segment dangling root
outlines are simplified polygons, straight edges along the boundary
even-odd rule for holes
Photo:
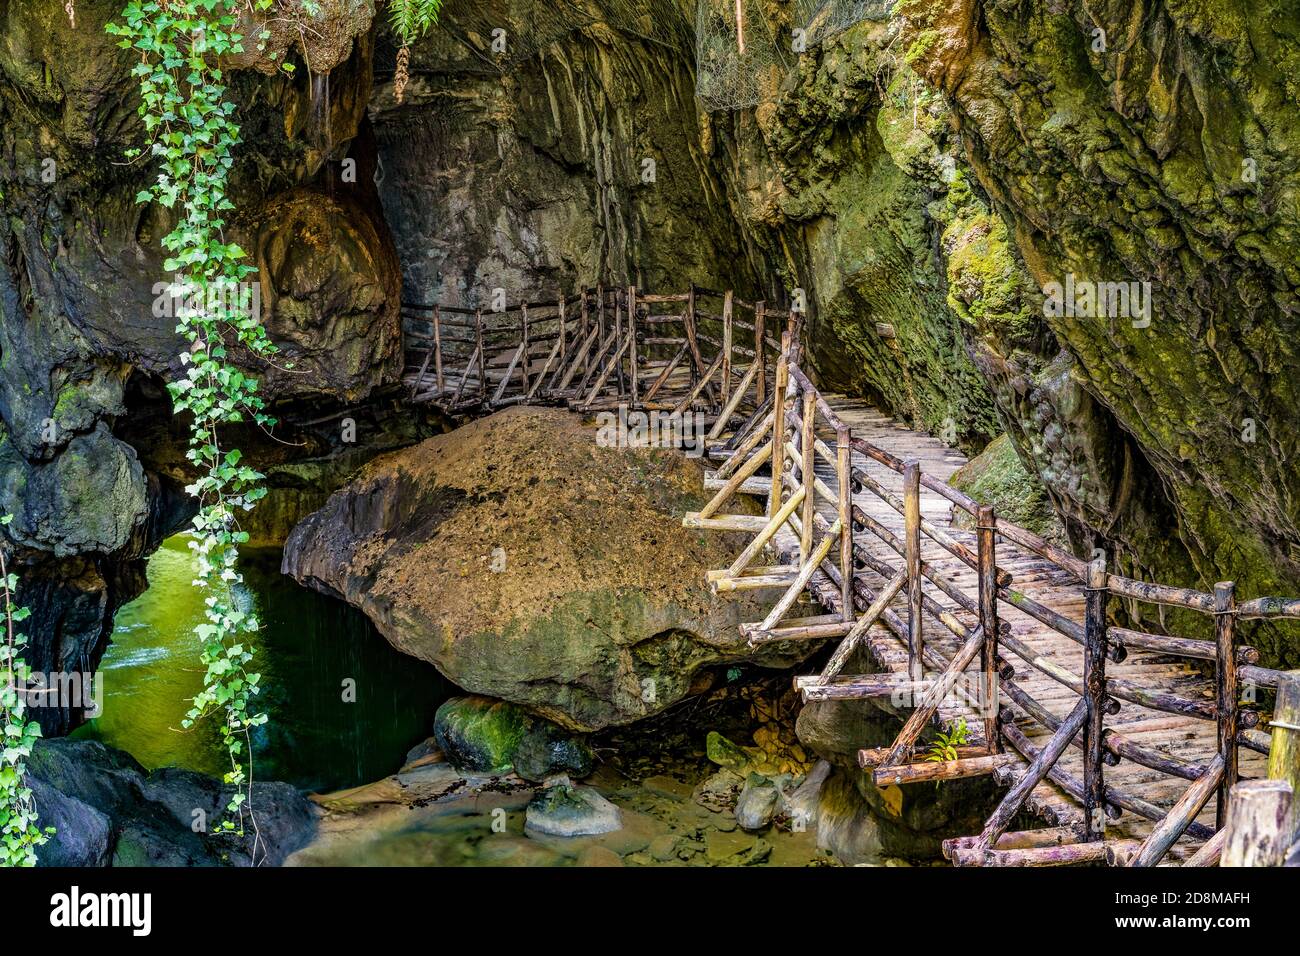
[[[402,104],[405,90],[409,80],[409,46],[405,45],[398,52],[394,77],[394,90],[397,103]]]

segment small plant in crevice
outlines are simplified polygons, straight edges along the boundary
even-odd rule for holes
[[[18,627],[30,614],[30,609],[15,607],[14,594],[18,580],[16,575],[10,572],[4,552],[0,548],[0,591],[3,597],[3,637],[0,641],[0,867],[34,866],[37,862],[36,847],[43,845],[54,832],[53,828],[40,829],[32,790],[24,782],[26,760],[40,735],[39,724],[26,719],[25,691],[31,675],[30,669],[21,656],[27,640]],[[0,517],[0,525],[8,525],[13,518],[10,514]]]
[[[233,354],[252,360],[269,358],[276,350],[243,291],[246,277],[256,271],[239,245],[225,240],[225,226],[234,206],[227,194],[228,177],[241,136],[219,58],[243,50],[236,12],[243,0],[131,0],[107,30],[141,57],[133,72],[140,85],[140,110],[150,141],[147,148],[158,164],[157,180],[135,197],[138,203],[157,203],[180,214],[174,229],[163,238],[165,273],[179,277],[171,292],[182,301],[177,330],[189,343],[180,358],[185,374],[168,385],[176,414],[189,414],[191,433],[187,457],[198,477],[186,488],[199,502],[190,545],[197,557],[196,585],[205,589],[206,620],[196,628],[205,680],[181,726],[187,729],[206,719],[216,720],[231,764],[223,779],[233,792],[216,833],[253,834],[252,859],[256,863],[261,845],[251,802],[253,775],[250,731],[268,720],[251,706],[260,689],[260,675],[248,669],[253,655],[241,636],[258,630],[258,621],[237,605],[234,589],[242,579],[236,568],[239,547],[249,536],[239,528],[238,517],[265,494],[262,474],[243,463],[240,450],[228,446],[224,429],[247,421],[265,429],[274,424],[258,392],[258,382],[234,363]],[[255,10],[269,10],[272,0],[254,0]]]
[[[970,732],[965,717],[959,717],[948,725],[947,729],[936,734],[936,738],[928,750],[925,757],[925,762],[944,762],[956,760],[958,756],[958,748],[969,744]]]

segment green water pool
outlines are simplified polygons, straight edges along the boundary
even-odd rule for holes
[[[395,772],[409,748],[429,735],[436,707],[457,690],[429,665],[394,651],[363,614],[339,601],[304,588],[279,572],[280,552],[251,550],[241,557],[242,587],[238,598],[262,623],[249,642],[255,649],[253,668],[264,675],[257,705],[269,715],[268,725],[256,729],[253,744],[255,778],[283,780],[309,790],[323,791],[358,785]],[[195,565],[184,534],[168,539],[148,564],[149,589],[117,614],[112,642],[102,661],[103,713],[75,733],[128,751],[149,770],[172,765],[217,774],[229,768],[214,727],[208,725],[181,732],[180,723],[203,677],[193,627],[203,619],[202,593],[192,585]]]

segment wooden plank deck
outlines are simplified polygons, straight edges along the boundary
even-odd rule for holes
[[[861,400],[826,394],[827,401],[855,435],[903,459],[918,458],[924,472],[945,481],[966,462],[965,456],[933,437],[908,429]],[[1119,713],[1106,719],[1107,727],[1150,749],[1192,762],[1207,763],[1217,752],[1215,722],[1157,711],[1124,700]],[[1014,575],[1013,587],[1079,624],[1083,623],[1084,591],[1067,571],[1001,537],[997,545],[998,566]],[[1106,677],[1130,680],[1146,689],[1166,690],[1214,705],[1214,684],[1187,660],[1132,649],[1123,663],[1107,662]],[[1031,651],[1079,676],[1082,671],[1083,647],[1005,601],[998,602],[999,616]],[[1191,782],[1152,770],[1127,759],[1106,768],[1106,783],[1167,812]],[[1058,718],[1064,718],[1080,697],[1002,645],[1001,653],[1015,668],[1014,682]],[[1082,806],[1053,782],[1036,787],[1025,808],[1051,826],[1082,824]],[[879,622],[871,627],[866,645],[876,666],[895,675],[908,673],[907,645]],[[967,595],[978,593],[976,572],[925,535],[921,535],[923,559],[940,570]],[[921,487],[921,515],[974,550],[975,533],[953,525],[951,504],[937,492]],[[903,517],[872,491],[862,490],[852,501],[902,539]],[[1146,837],[1154,823],[1128,810],[1107,825],[1107,839]],[[902,475],[854,451],[851,462],[901,497]],[[957,638],[927,614],[925,641],[950,659],[960,645]],[[948,703],[938,715],[945,722],[965,715],[975,744],[984,745],[982,721],[971,707]],[[896,567],[902,559],[873,533],[855,533],[854,542]],[[925,592],[972,629],[979,621],[926,581]],[[1266,758],[1242,747],[1242,778],[1266,776]],[[1031,743],[1041,747],[1050,734],[1018,710],[1017,725]],[[1167,864],[1181,862],[1203,842],[1185,834],[1164,858]],[[1082,780],[1083,750],[1072,746],[1056,766]],[[779,553],[797,553],[798,539],[785,528],[773,542]],[[857,573],[874,591],[886,584],[885,577],[869,569]],[[835,488],[835,470],[819,458],[816,471],[829,487]],[[1204,826],[1214,827],[1215,802],[1211,799],[1197,819]],[[893,599],[892,608],[906,621],[906,592]],[[819,437],[834,449],[835,432],[819,428]],[[822,500],[818,510],[832,521],[834,506]],[[973,688],[979,677],[978,661],[968,671]],[[1011,769],[1018,774],[1029,762],[1020,756]],[[1003,689],[1000,701],[1015,706]]]

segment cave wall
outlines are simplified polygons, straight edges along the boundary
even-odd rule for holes
[[[147,158],[126,162],[125,149],[147,144],[131,68],[137,58],[103,30],[122,7],[116,0],[77,0],[75,28],[58,0],[0,0],[0,399],[0,511],[15,515],[7,531],[20,574],[19,602],[31,605],[29,662],[35,671],[92,670],[105,648],[114,610],[144,589],[143,559],[167,535],[183,527],[193,507],[183,494],[185,431],[174,427],[163,381],[177,374],[182,343],[159,295],[164,275],[159,241],[175,221],[171,210],[135,204],[134,197],[155,175]],[[337,160],[354,141],[363,145],[370,88],[374,5],[366,0],[332,0],[310,53],[319,70],[333,71],[326,87],[301,68],[291,75],[252,51],[229,62],[229,76],[245,143],[231,172],[230,194],[238,209],[226,235],[250,250],[260,284],[262,319],[283,352],[275,367],[251,366],[285,419],[310,418],[339,403],[362,401],[400,374],[399,273],[371,177],[344,183]],[[81,719],[76,707],[37,713],[47,732],[63,732]]]
[[[708,118],[694,98],[693,4],[674,0],[492,0],[475,6],[447,5],[436,30],[413,47],[404,99],[397,104],[391,72],[396,47],[386,30],[381,37],[372,110],[382,164],[380,192],[402,261],[406,295],[416,301],[488,306],[491,289],[504,288],[511,303],[533,292],[568,292],[601,281],[635,284],[650,292],[682,291],[690,281],[709,288],[734,288],[748,296],[765,287],[764,253],[739,225],[734,198],[728,191],[729,157],[714,143]],[[493,30],[502,30],[503,49],[493,49]]]
[[[1010,233],[1035,286],[1074,276],[1095,281],[1150,282],[1152,305],[1150,325],[1120,317],[1044,316],[1060,349],[1042,395],[1005,406],[1022,436],[1042,429],[1032,412],[1057,405],[1057,461],[1044,475],[1069,514],[1128,555],[1133,568],[1172,583],[1204,586],[1233,577],[1242,596],[1300,593],[1299,476],[1291,463],[1300,431],[1296,342],[1297,145],[1300,141],[1296,74],[1300,59],[1300,9],[1288,2],[1213,3],[948,0],[905,5],[905,41],[916,51],[915,70],[947,98],[965,159]],[[1296,644],[1273,631],[1258,635],[1284,663],[1296,664]]]
[[[765,186],[750,190],[746,221],[786,251],[783,274],[789,287],[805,288],[809,302],[809,356],[823,387],[869,397],[901,419],[975,452],[1001,431],[992,396],[974,361],[970,331],[948,300],[948,281],[938,240],[941,227],[929,209],[947,190],[940,177],[918,177],[897,155],[880,120],[891,108],[889,82],[899,59],[890,49],[896,32],[883,10],[870,17],[807,48],[755,112],[734,117],[738,137],[756,137],[763,147],[747,157]]]

